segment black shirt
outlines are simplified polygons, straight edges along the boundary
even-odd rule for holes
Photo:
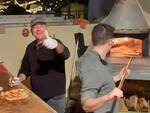
[[[66,81],[65,76],[65,61],[70,55],[69,51],[67,47],[65,47],[64,51],[62,54],[58,54],[55,49],[51,50],[52,49],[48,49],[43,46],[37,46],[37,42],[35,41],[34,41],[27,46],[24,57],[23,58],[21,67],[19,73],[23,73],[27,76],[31,76],[31,82],[32,90],[39,96],[43,99],[49,98],[55,96],[66,93],[65,92],[65,85]],[[57,41],[58,41],[61,43],[58,39]]]

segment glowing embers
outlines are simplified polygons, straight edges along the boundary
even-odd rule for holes
[[[142,40],[130,37],[122,37],[118,38],[114,38],[113,40],[113,44],[110,52],[110,56],[113,57],[128,57],[132,56],[137,57],[141,57],[142,55],[141,56],[142,52]]]

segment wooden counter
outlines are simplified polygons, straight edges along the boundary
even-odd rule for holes
[[[0,71],[0,87],[1,85],[4,89],[4,91],[5,91],[16,88],[23,88],[29,91],[29,93],[30,93],[28,97],[24,99],[15,101],[10,101],[2,99],[0,99],[0,113],[56,113],[56,111],[54,110],[47,104],[43,101],[31,91],[26,87],[22,84],[20,86],[14,87],[12,88],[8,86],[8,80],[10,75],[11,77],[11,74],[9,72],[5,71],[4,72]]]

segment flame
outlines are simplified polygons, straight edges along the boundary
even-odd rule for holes
[[[133,56],[133,55],[138,57],[141,56],[142,48],[142,40],[130,37],[119,37],[121,38],[117,38],[113,39],[113,43],[112,48],[110,52],[110,56],[113,57],[122,57],[129,56]]]

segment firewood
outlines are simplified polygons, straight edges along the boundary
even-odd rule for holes
[[[125,101],[125,103],[128,109],[129,109],[129,98],[126,98]]]
[[[139,108],[138,108],[140,112],[148,112],[148,104],[145,98],[142,97],[138,99]]]
[[[129,110],[133,111],[137,111],[138,103],[138,99],[137,95],[132,95],[134,96],[130,96],[129,101]]]
[[[124,112],[128,111],[128,109],[125,103],[125,99],[124,98],[120,98],[122,99],[119,99],[119,110]]]

